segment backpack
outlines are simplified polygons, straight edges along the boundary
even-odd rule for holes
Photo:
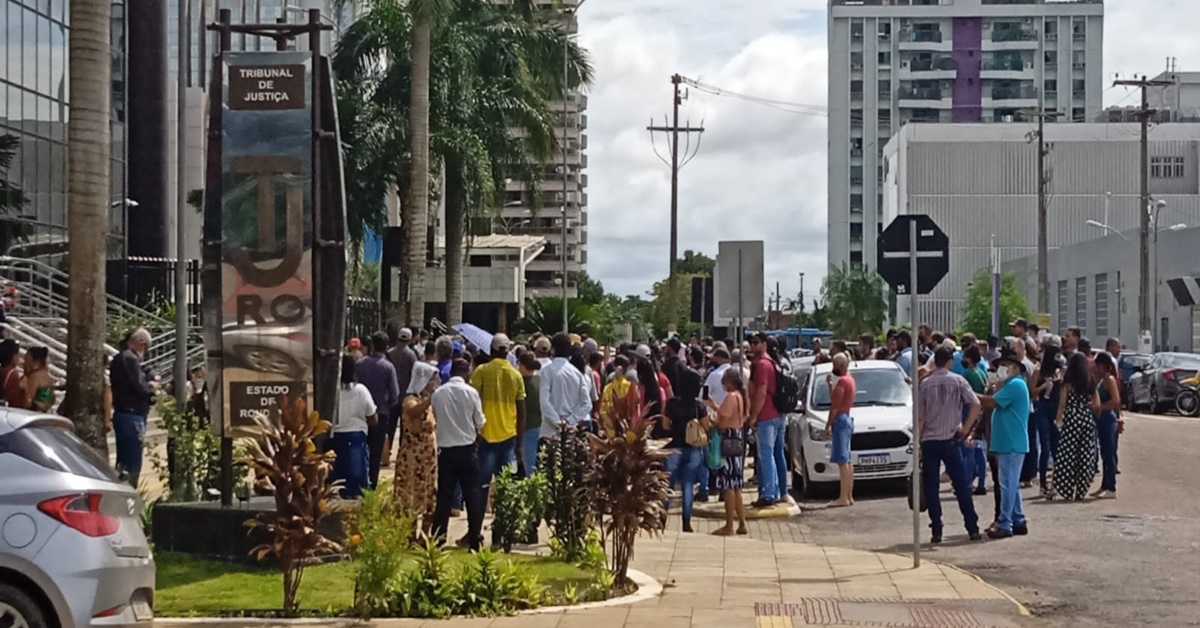
[[[800,401],[800,387],[799,380],[791,373],[782,369],[780,365],[775,364],[776,386],[772,399],[775,409],[783,415],[795,411]]]

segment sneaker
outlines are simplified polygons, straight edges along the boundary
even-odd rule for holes
[[[1029,532],[1027,523],[1020,525],[1014,525],[1012,532],[1013,535],[1018,536],[1023,536],[1028,535]]]
[[[942,533],[939,531],[934,531],[931,536],[931,544],[940,544],[943,539]]]
[[[982,540],[982,535],[978,532],[969,533],[969,540],[973,542]]]
[[[761,509],[768,508],[773,506],[775,502],[773,500],[769,500],[760,498],[752,503],[751,506],[752,508]]]
[[[710,496],[707,494],[700,494],[695,497],[695,502],[702,503],[706,503],[710,501]]]
[[[992,539],[1005,539],[1010,538],[1014,535],[1013,531],[999,528],[992,530],[988,530],[987,536]]]
[[[1094,496],[1098,499],[1116,499],[1117,496],[1115,492],[1111,491],[1101,491]]]
[[[984,487],[976,487],[973,492],[975,496],[987,496],[987,489]]]

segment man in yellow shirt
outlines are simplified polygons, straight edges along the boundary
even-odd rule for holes
[[[519,371],[510,364],[507,358],[511,342],[505,334],[495,334],[491,346],[491,361],[475,369],[469,382],[479,392],[486,421],[478,445],[478,456],[483,499],[486,503],[492,478],[506,466],[512,466],[523,453],[522,439],[518,437],[525,432],[525,393],[524,381]]]

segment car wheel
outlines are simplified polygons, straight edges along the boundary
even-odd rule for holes
[[[1159,400],[1156,388],[1152,387],[1149,393],[1149,413],[1154,414],[1164,414],[1164,408]]]
[[[0,583],[0,625],[10,628],[49,628],[50,624],[47,620],[44,612],[35,599],[24,590],[6,583]]]

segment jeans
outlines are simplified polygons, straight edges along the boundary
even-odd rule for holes
[[[1019,477],[1020,482],[1031,482],[1038,477],[1039,451],[1038,433],[1036,413],[1033,413],[1027,423],[1027,429],[1029,444],[1029,450],[1022,461],[1022,465]]]
[[[367,435],[368,451],[368,485],[373,491],[377,486],[380,473],[383,452],[386,447],[386,441],[388,433],[389,420],[387,416],[379,413],[377,423],[369,426]]]
[[[538,460],[538,455],[540,435],[540,426],[531,429],[527,429],[522,436],[523,442],[523,447],[521,463],[522,467],[521,472],[523,477],[527,477],[536,472]]]
[[[987,463],[987,442],[981,439],[975,439],[973,446],[966,446],[965,441],[960,443],[964,471],[968,480],[968,484],[977,482],[977,488],[985,489],[988,470]]]
[[[703,450],[701,450],[702,464],[700,465],[698,481],[699,487],[698,495],[705,499],[709,498],[710,490],[710,484],[711,480],[710,471],[707,464],[703,459]]]
[[[1038,471],[1040,486],[1043,490],[1047,488],[1047,482],[1048,470],[1058,452],[1060,433],[1058,428],[1054,423],[1057,412],[1057,403],[1050,401],[1039,401],[1036,407],[1033,424],[1036,428],[1039,455],[1038,460]],[[1033,451],[1033,443],[1031,439],[1031,451]]]
[[[1116,412],[1112,411],[1104,411],[1099,414],[1097,426],[1102,464],[1102,478],[1100,490],[1116,492],[1116,472],[1117,464],[1116,451],[1118,420]]]
[[[974,507],[970,477],[964,465],[960,442],[953,440],[923,441],[921,445],[922,467],[921,466],[922,489],[925,493],[931,528],[935,534],[940,534],[943,527],[941,501],[939,497],[941,464],[945,465],[947,473],[951,479],[955,495],[968,533],[975,534],[979,533],[978,517]]]
[[[1001,510],[997,522],[998,528],[1010,532],[1016,527],[1026,526],[1026,519],[1023,511],[1019,486],[1022,467],[1026,454],[1022,453],[1003,453],[997,455],[1001,493]]]
[[[341,495],[346,498],[355,499],[361,496],[362,489],[368,487],[369,465],[368,438],[366,432],[342,432],[331,435],[332,445],[336,456],[330,480],[343,480]]]
[[[438,461],[437,495],[433,523],[433,538],[445,539],[456,489],[461,490],[466,506],[468,518],[468,531],[467,538],[470,549],[479,550],[482,542],[482,529],[484,514],[484,504],[480,499],[481,487],[478,461],[474,445],[439,449]]]
[[[127,479],[136,490],[138,485],[140,473],[143,463],[143,453],[146,428],[146,417],[130,413],[116,412],[113,416],[113,427],[116,451],[116,465],[127,474]]]
[[[674,486],[679,483],[681,490],[682,516],[685,522],[689,521],[692,515],[694,500],[694,486],[701,478],[701,469],[707,468],[704,449],[690,446],[685,446],[680,450],[672,452],[666,462],[666,469],[670,475],[670,485]],[[702,486],[702,490],[706,491],[708,486]]]
[[[496,443],[492,443],[482,439],[478,444],[478,459],[481,484],[481,498],[485,505],[487,502],[493,477],[498,474],[506,467],[510,467],[516,462],[515,448],[517,440],[515,436],[506,440]]]
[[[757,444],[756,473],[759,479],[759,498],[771,501],[776,501],[786,497],[788,473],[785,450],[785,439],[786,425],[783,416],[769,419],[757,421]]]

